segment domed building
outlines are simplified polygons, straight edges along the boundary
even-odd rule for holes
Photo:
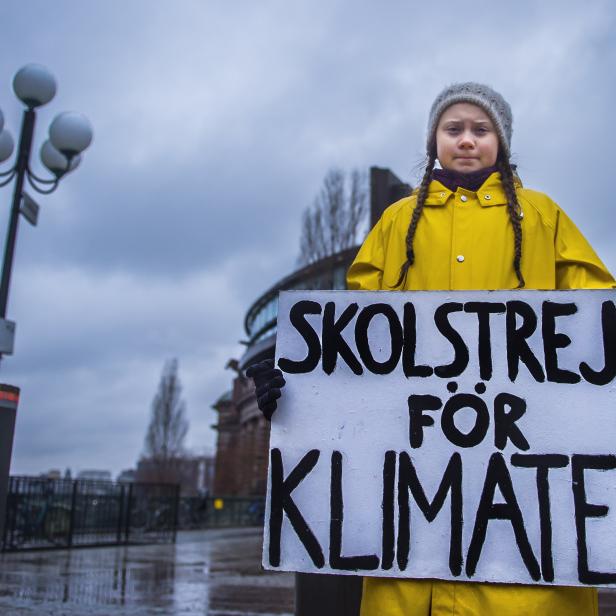
[[[244,326],[247,337],[246,351],[240,360],[230,360],[226,366],[235,372],[231,389],[220,397],[213,405],[218,414],[218,422],[214,427],[218,433],[213,494],[220,495],[262,496],[266,493],[269,443],[269,424],[257,407],[252,380],[244,377],[244,371],[249,365],[268,358],[274,358],[275,351],[278,298],[279,292],[285,290],[340,290],[346,288],[346,272],[359,249],[358,245],[319,260],[293,272],[272,286],[251,305],[245,316]],[[403,182],[388,169],[370,167],[370,225],[375,224],[387,206],[410,193],[411,186]]]

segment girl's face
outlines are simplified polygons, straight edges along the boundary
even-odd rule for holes
[[[493,123],[484,110],[477,106],[469,103],[457,103],[447,108],[440,118],[436,133],[437,156],[441,166],[445,169],[461,172],[468,172],[477,171],[496,164],[499,142]]]

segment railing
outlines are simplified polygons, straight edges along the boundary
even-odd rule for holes
[[[180,497],[179,506],[178,529],[197,529],[223,527],[263,526],[265,501],[263,497]]]
[[[68,480],[12,476],[9,483],[5,527],[2,550],[16,550],[36,548],[69,548],[75,546],[116,545],[121,544],[167,542],[175,541],[179,497],[178,486],[171,484],[129,484],[100,481]]]
[[[174,543],[177,529],[198,529],[263,525],[264,499],[259,497],[179,497],[179,486],[175,484],[121,483],[102,481],[55,479],[11,475],[8,490],[5,529],[2,545],[2,551],[10,551],[41,548],[63,548],[144,543]]]

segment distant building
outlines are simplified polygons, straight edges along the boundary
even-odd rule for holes
[[[117,477],[116,481],[120,483],[132,483],[136,481],[136,469],[125,469],[119,473],[118,477]]]
[[[227,366],[235,372],[231,389],[220,397],[213,405],[218,414],[218,423],[212,427],[218,431],[214,485],[214,495],[264,495],[266,490],[269,442],[269,425],[257,407],[252,380],[244,377],[243,370],[250,365],[261,360],[274,357],[279,292],[283,290],[298,289],[310,290],[346,288],[346,272],[357,252],[359,245],[297,270],[279,281],[258,298],[247,311],[244,324],[248,339],[245,353],[239,361],[231,360]],[[400,180],[388,169],[370,167],[370,218],[372,227],[387,206],[410,193],[411,187]]]
[[[91,469],[89,470],[83,470],[78,472],[76,478],[80,480],[105,481],[112,481],[112,476],[110,471],[106,470],[99,470]]]
[[[41,473],[40,476],[41,478],[54,479],[54,480],[63,478],[62,477],[61,472],[59,469],[51,469],[45,473]]]
[[[141,458],[134,474],[134,481],[148,483],[172,483],[179,484],[182,496],[190,496],[205,495],[211,493],[214,479],[214,458],[210,456],[194,455],[186,455],[168,459],[163,466],[160,462],[149,458]]]

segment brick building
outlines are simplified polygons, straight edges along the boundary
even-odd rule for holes
[[[215,428],[218,432],[214,485],[214,495],[261,495],[265,494],[269,433],[269,424],[263,417],[257,407],[252,381],[245,378],[241,372],[236,372],[231,391],[222,396],[212,407],[218,411],[218,422]]]
[[[346,271],[356,255],[359,245],[297,270],[274,285],[255,301],[247,312],[244,325],[248,340],[246,351],[240,360],[231,360],[226,366],[235,372],[231,388],[212,405],[218,414],[218,421],[214,428],[218,433],[213,494],[219,495],[264,495],[266,490],[269,442],[269,425],[257,407],[252,381],[243,376],[243,370],[251,364],[274,356],[276,335],[276,323],[279,291],[297,289],[309,290],[332,289],[346,289]],[[388,169],[370,167],[370,221],[373,226],[387,206],[410,192],[411,187],[400,180]]]
[[[134,481],[138,482],[169,483],[179,483],[182,496],[199,496],[212,493],[212,489],[214,478],[214,458],[210,456],[194,455],[189,454],[168,459],[164,464],[158,461],[143,457],[138,462],[137,468],[134,473]]]

